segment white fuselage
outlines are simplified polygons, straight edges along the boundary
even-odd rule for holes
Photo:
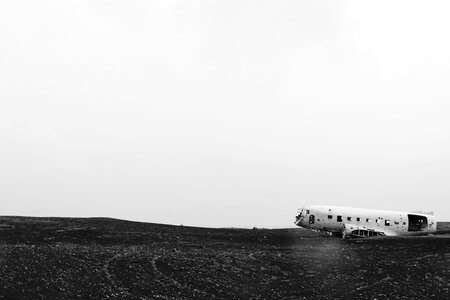
[[[314,206],[305,206],[300,210],[295,223],[301,227],[341,234],[344,236],[359,236],[361,237],[379,235],[393,236],[400,235],[421,235],[436,232],[436,223],[434,215],[426,213],[412,213],[396,211],[392,211],[365,209],[348,207],[328,206]]]

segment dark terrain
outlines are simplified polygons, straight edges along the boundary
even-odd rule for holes
[[[450,223],[438,223],[439,234],[423,237],[379,238],[344,240],[302,229],[212,229],[142,223],[103,218],[52,218],[0,217],[0,299],[105,299],[109,298],[138,299],[364,299],[450,299]]]

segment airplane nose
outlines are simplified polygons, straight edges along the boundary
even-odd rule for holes
[[[294,223],[299,226],[299,225],[303,219],[304,218],[303,213],[303,209],[300,210],[299,208],[298,212],[298,216],[297,214],[296,219]]]

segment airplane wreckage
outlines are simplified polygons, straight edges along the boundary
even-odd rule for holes
[[[327,206],[318,206],[317,205],[304,207],[298,210],[298,214],[296,217],[295,224],[301,227],[319,231],[324,231],[334,236],[345,238],[358,237],[391,236],[426,235],[436,232],[436,219],[432,212],[428,213],[420,212],[405,212],[356,208],[349,207]]]

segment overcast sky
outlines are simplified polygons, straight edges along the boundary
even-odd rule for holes
[[[292,227],[297,208],[309,204],[324,204],[398,210],[434,210],[438,220],[450,220],[450,4],[446,1],[363,1],[134,1],[58,1],[1,1],[0,11],[0,215],[63,216],[102,216],[160,223],[215,227]]]

